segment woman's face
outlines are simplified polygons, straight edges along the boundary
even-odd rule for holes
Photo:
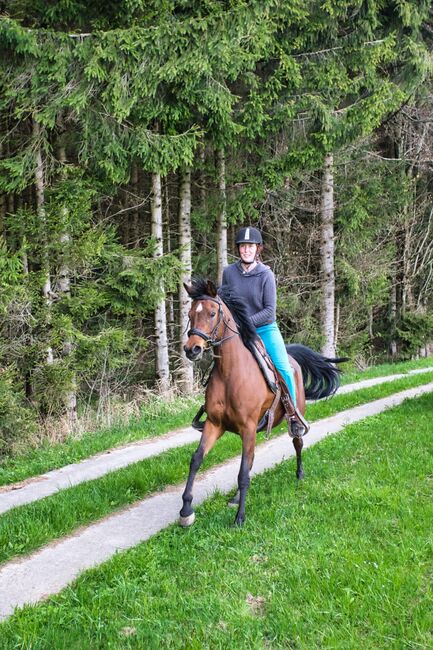
[[[239,245],[239,252],[242,262],[246,264],[250,264],[254,262],[256,257],[257,251],[257,244],[243,243]]]

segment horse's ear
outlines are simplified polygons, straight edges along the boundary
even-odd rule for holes
[[[216,286],[211,280],[207,280],[206,287],[206,294],[212,297],[216,297],[217,295],[217,290]]]
[[[189,296],[191,296],[193,289],[192,285],[188,285],[185,283],[183,283],[183,285],[185,289]]]

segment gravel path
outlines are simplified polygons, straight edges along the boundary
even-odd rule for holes
[[[172,486],[160,493],[144,499],[133,506],[85,528],[67,538],[57,541],[27,557],[4,564],[0,571],[0,620],[13,613],[14,609],[28,603],[35,603],[58,592],[81,574],[85,570],[98,565],[107,560],[116,552],[133,547],[177,520],[184,484],[180,486]],[[394,395],[348,410],[314,423],[305,439],[306,448],[329,435],[339,431],[348,424],[379,413],[402,402],[405,398],[412,398],[433,391],[433,382],[420,387],[403,391]],[[239,465],[239,456],[203,474],[196,480],[193,503],[197,506],[217,490],[227,492],[235,486]],[[252,474],[258,474],[292,456],[294,452],[287,435],[283,434],[257,447],[254,466]]]
[[[27,504],[51,495],[60,490],[69,488],[83,482],[96,479],[110,472],[120,469],[149,457],[157,455],[170,449],[196,441],[200,440],[200,433],[189,427],[157,438],[145,440],[122,447],[112,449],[80,462],[71,464],[16,484],[7,485],[0,488],[0,515],[15,507]],[[338,393],[343,394],[389,381],[398,380],[409,373],[371,379],[344,386],[339,389]],[[431,372],[433,368],[427,368],[418,370],[410,371],[410,375],[427,372]]]

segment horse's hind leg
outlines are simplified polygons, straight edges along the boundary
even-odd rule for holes
[[[293,437],[293,443],[296,453],[297,466],[296,475],[299,480],[304,479],[304,474],[302,462],[302,458],[301,454],[303,446],[303,441],[302,437]]]
[[[254,454],[256,438],[256,432],[254,428],[254,431],[248,434],[243,437],[243,449],[240,469],[238,477],[239,499],[239,505],[234,524],[241,527],[245,520],[245,509],[246,497],[250,482],[250,471],[252,467],[254,459]]]
[[[180,512],[179,524],[184,527],[192,525],[195,519],[195,514],[191,504],[193,497],[192,489],[196,474],[200,467],[204,457],[211,449],[214,445],[217,439],[222,435],[223,431],[221,428],[214,425],[207,419],[205,425],[198,448],[194,453],[191,458],[189,474],[184,492],[182,496],[183,502],[183,506]]]

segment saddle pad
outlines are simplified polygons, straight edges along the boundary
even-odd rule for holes
[[[266,381],[268,386],[273,393],[277,393],[277,378],[275,368],[271,359],[267,352],[261,339],[258,339],[250,349],[258,364]]]

